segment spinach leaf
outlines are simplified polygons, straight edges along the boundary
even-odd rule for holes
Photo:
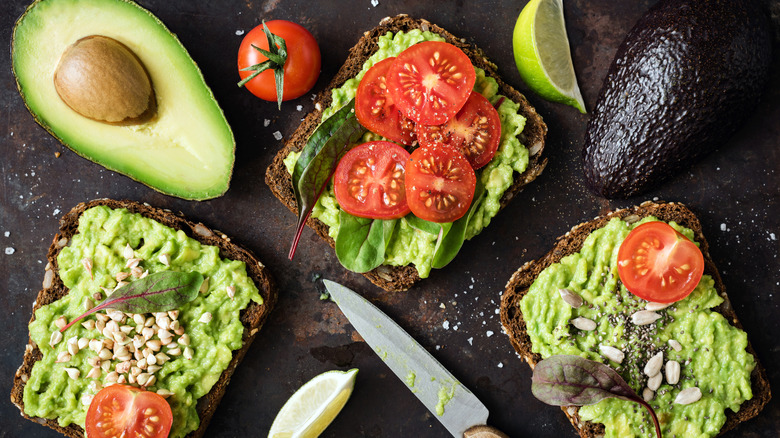
[[[647,409],[651,416],[654,423],[657,437],[661,438],[660,426],[656,415],[652,408],[644,399],[637,395],[619,374],[607,365],[573,355],[554,355],[537,363],[533,371],[531,391],[535,397],[544,403],[556,406],[580,406],[594,404],[606,398],[616,398],[638,403]]]
[[[442,268],[454,259],[460,250],[464,242],[468,223],[481,203],[486,191],[479,178],[477,178],[474,197],[468,211],[464,216],[452,223],[451,228],[441,237],[437,243],[437,248],[435,252],[432,267],[437,269]]]
[[[367,272],[382,264],[385,258],[385,251],[397,224],[397,219],[391,220],[377,220],[355,217],[341,210],[339,214],[340,224],[335,246],[336,254],[341,264],[348,270],[360,273]]]
[[[404,218],[408,225],[417,230],[425,232],[430,234],[437,235],[441,233],[442,225],[446,224],[437,223],[421,219],[412,213],[408,213]]]
[[[109,308],[129,313],[143,313],[162,312],[179,308],[184,304],[194,300],[198,295],[200,287],[204,280],[203,276],[197,272],[162,271],[134,281],[114,291],[104,301],[73,320],[59,331],[63,332],[79,320],[89,315],[103,309]]]
[[[308,140],[294,168],[292,177],[293,187],[298,208],[298,220],[294,239],[288,258],[292,260],[304,226],[314,206],[326,187],[340,159],[366,132],[366,128],[360,125],[354,113],[354,99],[320,125]]]

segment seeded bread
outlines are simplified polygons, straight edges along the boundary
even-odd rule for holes
[[[702,233],[701,224],[695,215],[681,203],[648,202],[638,206],[615,211],[576,226],[558,239],[552,250],[540,259],[525,264],[513,274],[507,285],[501,301],[500,310],[501,322],[515,350],[533,368],[542,359],[540,355],[532,352],[532,346],[520,308],[518,304],[541,271],[552,264],[558,262],[567,255],[580,251],[585,240],[591,232],[606,225],[611,218],[618,217],[631,222],[651,215],[665,221],[673,221],[692,230],[703,254],[705,265],[704,273],[712,276],[715,282],[715,288],[725,301],[714,310],[723,315],[733,326],[743,329],[725,291],[725,287],[710,255],[707,242]],[[730,410],[726,412],[727,420],[719,433],[724,433],[740,423],[756,416],[770,400],[771,394],[769,383],[766,373],[749,341],[746,350],[756,358],[756,366],[751,375],[753,398],[743,403],[737,413]],[[580,420],[577,407],[563,407],[562,409],[582,437],[591,437],[604,436],[604,425]]]
[[[527,120],[523,131],[519,139],[530,151],[530,160],[527,170],[521,174],[515,174],[513,184],[504,194],[500,203],[502,208],[526,185],[540,175],[547,163],[547,159],[543,156],[543,152],[547,128],[541,117],[529,103],[524,96],[501,80],[497,74],[495,65],[486,58],[481,50],[436,25],[421,19],[413,19],[403,14],[395,17],[383,19],[377,27],[365,33],[356,45],[350,50],[348,58],[326,89],[321,92],[315,100],[315,110],[309,113],[281,150],[276,155],[266,174],[266,182],[275,196],[279,199],[293,212],[297,212],[291,177],[284,165],[283,160],[291,151],[300,151],[321,121],[322,110],[328,107],[332,101],[331,90],[340,87],[349,79],[356,76],[361,70],[365,61],[378,49],[377,39],[388,32],[409,31],[414,29],[429,30],[440,35],[448,42],[462,49],[469,57],[475,66],[485,70],[487,76],[494,78],[498,84],[498,92],[520,105],[519,111]],[[384,265],[364,274],[370,281],[388,291],[402,291],[407,289],[420,279],[417,270],[413,265],[394,267]],[[329,243],[331,247],[335,247],[335,241],[328,236],[328,226],[317,219],[310,218],[307,223],[321,237]]]
[[[94,206],[103,205],[116,209],[124,208],[177,230],[182,230],[190,237],[205,245],[217,246],[220,250],[220,257],[245,262],[248,276],[253,280],[264,301],[262,305],[250,301],[249,306],[239,313],[244,328],[242,339],[242,348],[234,351],[232,360],[208,394],[199,399],[196,407],[200,420],[200,427],[186,436],[190,438],[202,437],[225,391],[233,373],[249,348],[256,335],[266,320],[277,299],[277,293],[274,281],[267,269],[251,252],[232,242],[229,237],[218,231],[212,230],[200,223],[195,223],[169,211],[130,201],[121,201],[106,199],[99,199],[77,205],[60,220],[60,230],[55,236],[47,256],[48,261],[43,282],[43,288],[39,293],[33,307],[33,314],[31,321],[35,318],[34,312],[41,307],[51,303],[66,295],[68,291],[58,276],[58,268],[57,257],[61,249],[67,245],[73,235],[77,233],[79,217],[86,210]],[[54,429],[70,437],[84,437],[84,431],[80,426],[73,424],[61,428],[56,419],[34,418],[27,416],[23,410],[23,393],[25,385],[35,362],[41,358],[42,354],[35,343],[30,339],[25,349],[24,360],[14,377],[14,383],[11,394],[11,401],[21,410],[24,417]]]

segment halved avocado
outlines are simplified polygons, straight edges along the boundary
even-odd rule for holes
[[[163,193],[186,199],[201,200],[218,197],[227,191],[235,158],[235,141],[231,129],[199,69],[178,39],[150,12],[128,0],[36,0],[15,24],[12,41],[12,65],[18,88],[26,105],[38,123],[64,144],[81,156],[127,176]],[[83,38],[95,35],[109,37],[128,47],[145,68],[153,88],[154,114],[135,123],[110,123],[93,120],[75,111],[63,101],[55,88],[54,75],[63,54],[67,48]]]

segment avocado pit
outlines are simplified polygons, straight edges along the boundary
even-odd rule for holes
[[[85,117],[102,122],[116,124],[131,124],[144,122],[152,117],[156,111],[156,103],[151,81],[147,72],[140,60],[127,46],[112,38],[99,35],[91,35],[78,40],[64,51],[54,74],[54,85],[59,96],[70,108]]]

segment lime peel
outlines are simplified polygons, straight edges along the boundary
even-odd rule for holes
[[[314,438],[320,435],[335,418],[345,405],[353,390],[356,376],[358,369],[351,369],[347,371],[334,370],[317,375],[298,389],[285,403],[275,418],[269,431],[269,438]]]

